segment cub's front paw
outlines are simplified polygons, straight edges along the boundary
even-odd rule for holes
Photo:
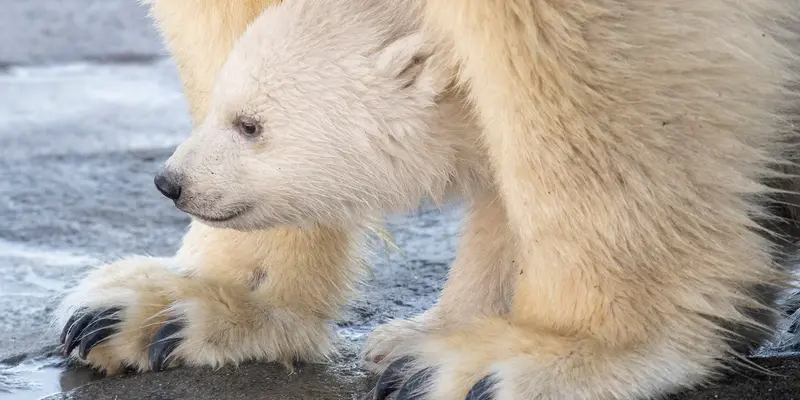
[[[265,303],[266,295],[252,291],[244,285],[185,276],[168,268],[168,260],[138,258],[103,267],[91,273],[64,299],[58,312],[62,328],[61,340],[67,355],[74,353],[93,367],[111,374],[130,368],[139,371],[160,371],[179,364],[217,367],[253,359],[289,364],[295,360],[312,361],[321,360],[332,351],[331,332],[319,316],[287,308],[277,308]]]
[[[143,371],[149,369],[147,351],[151,339],[167,320],[166,310],[173,297],[168,289],[180,284],[187,279],[169,268],[169,259],[138,257],[124,260],[98,268],[85,277],[62,301],[56,312],[57,322],[61,331],[60,339],[66,356],[75,354],[90,365],[109,374],[115,374],[127,368]]]

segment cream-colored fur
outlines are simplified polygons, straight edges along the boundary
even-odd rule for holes
[[[751,292],[756,284],[780,281],[767,240],[751,229],[761,210],[758,200],[767,191],[758,181],[768,175],[768,163],[782,159],[782,141],[790,126],[780,114],[794,98],[787,90],[797,58],[778,41],[795,39],[781,28],[798,10],[792,1],[591,1],[569,2],[541,0],[463,1],[426,0],[426,23],[451,52],[485,129],[484,135],[518,247],[514,258],[521,271],[509,316],[483,318],[429,335],[410,352],[429,365],[438,366],[432,390],[434,398],[456,398],[488,372],[494,373],[499,398],[594,399],[649,397],[705,380],[731,349],[718,320],[735,325],[753,322],[744,309],[759,306]]]
[[[254,359],[290,364],[297,360],[322,361],[335,352],[333,332],[328,328],[328,322],[339,317],[343,305],[352,298],[356,283],[365,271],[352,248],[337,246],[342,243],[360,244],[361,239],[349,231],[316,230],[301,236],[291,231],[277,231],[259,238],[229,230],[214,230],[195,223],[185,237],[183,246],[174,258],[130,257],[93,271],[65,297],[57,312],[59,325],[63,326],[71,314],[83,308],[94,310],[122,307],[116,314],[122,321],[113,335],[90,352],[87,359],[90,364],[113,375],[127,365],[142,371],[150,370],[148,347],[159,328],[167,321],[180,320],[187,326],[179,335],[183,340],[171,357],[185,364],[218,366]]]
[[[333,350],[330,333],[323,324],[337,317],[343,306],[354,294],[355,285],[366,269],[361,260],[363,237],[361,230],[351,226],[315,226],[302,229],[287,227],[247,232],[219,229],[193,222],[176,256],[168,259],[131,257],[98,269],[84,279],[62,302],[55,322],[62,326],[73,313],[85,306],[94,311],[113,306],[125,306],[121,314],[123,324],[112,340],[101,343],[88,354],[87,362],[98,368],[114,374],[127,365],[142,371],[149,370],[147,347],[163,321],[183,315],[167,314],[168,307],[191,304],[194,316],[188,318],[189,324],[199,327],[182,335],[196,338],[176,350],[174,358],[193,365],[215,365],[255,358],[288,363],[298,359],[311,361],[325,359]],[[152,2],[152,10],[177,61],[195,123],[200,125],[207,111],[210,88],[231,47],[247,26],[264,8],[275,3],[270,0],[235,3],[224,1],[160,1]],[[263,306],[274,307],[272,326],[242,331],[225,330],[225,324],[258,312],[256,304],[235,302],[255,284],[260,283],[258,291],[247,296]],[[220,313],[227,304],[243,311],[239,314]],[[220,296],[196,296],[202,292],[218,292]],[[206,322],[213,322],[221,330],[215,333]],[[239,297],[220,297],[227,290]],[[193,271],[186,275],[181,269]]]
[[[648,398],[705,381],[729,359],[739,332],[763,321],[770,325],[771,299],[759,292],[786,279],[775,263],[771,243],[757,231],[768,189],[760,182],[772,176],[770,167],[785,160],[790,126],[784,112],[790,110],[796,53],[785,45],[797,38],[784,29],[798,10],[795,0],[562,1],[554,0],[420,0],[427,52],[450,59],[449,70],[468,96],[462,105],[476,114],[481,140],[454,141],[451,129],[417,130],[418,143],[399,143],[432,153],[404,153],[397,169],[367,171],[394,185],[394,193],[380,191],[382,182],[350,184],[347,179],[314,193],[310,185],[291,190],[312,196],[300,210],[279,211],[297,197],[282,197],[253,214],[228,221],[233,231],[195,224],[175,259],[133,259],[97,271],[69,296],[64,308],[127,305],[120,336],[94,349],[88,357],[94,365],[110,369],[125,361],[146,369],[142,347],[154,333],[143,326],[168,305],[190,323],[177,357],[191,364],[214,364],[254,357],[279,359],[290,353],[311,359],[329,350],[329,337],[316,327],[336,314],[359,276],[357,239],[362,214],[409,205],[423,195],[441,195],[446,184],[471,183],[461,193],[471,198],[470,222],[440,302],[422,316],[377,328],[364,353],[378,371],[400,356],[414,356],[418,367],[434,367],[429,399],[461,399],[480,378],[492,374],[496,398],[587,399]],[[224,157],[236,157],[248,147],[232,147],[232,132],[221,129],[226,101],[254,87],[214,88],[216,105],[209,98],[218,70],[227,62],[222,81],[258,83],[262,89],[288,80],[300,52],[293,47],[239,55],[227,60],[228,49],[265,2],[154,0],[154,11],[180,66],[198,128],[183,149],[205,149],[192,143],[209,139]],[[245,162],[228,160],[216,166],[225,172],[219,183],[200,173],[185,179],[227,207],[219,189],[245,174],[251,185],[260,169],[239,169]],[[254,25],[238,44],[243,49],[262,34],[274,35],[291,20],[265,17],[272,25]],[[221,154],[193,155],[178,150],[167,168],[197,170],[193,156],[208,161]],[[241,331],[225,327],[232,315],[217,311],[226,305],[251,324]],[[270,317],[288,332],[307,332],[308,341],[279,339]],[[275,131],[297,140],[302,133],[284,124],[272,130],[267,120],[265,134]],[[188,211],[221,215],[215,204],[186,205]],[[244,292],[258,271],[265,271],[267,286]],[[358,204],[338,198],[375,192],[381,194]],[[298,42],[310,46],[328,32],[318,29]],[[284,165],[293,168],[317,168],[308,157]],[[444,168],[465,155],[486,161]],[[282,223],[330,226],[301,229],[271,228]],[[398,3],[398,15],[415,12],[415,3]],[[337,17],[334,0],[317,20]],[[409,172],[421,173],[419,186],[404,184]],[[331,65],[312,54],[301,55],[311,65]],[[263,307],[273,310],[262,322],[250,317]],[[342,159],[361,167],[379,165],[346,156]],[[480,186],[483,167],[492,169],[492,179]],[[293,281],[269,280],[275,272],[298,278]],[[345,112],[336,105],[318,104],[323,112]],[[116,279],[113,271],[131,271],[136,278]],[[258,110],[276,118],[296,115],[291,107],[283,114]],[[284,171],[296,180],[318,178],[293,171]],[[335,140],[370,140],[355,133]],[[268,182],[252,187],[259,195],[267,192]],[[330,30],[340,33],[348,27],[331,23]],[[325,94],[316,81],[311,96]],[[281,91],[278,99],[301,104]],[[348,67],[360,64],[341,54]],[[332,204],[313,203],[327,197]]]
[[[176,207],[215,227],[241,230],[264,229],[278,226],[320,224],[352,224],[376,212],[404,211],[417,206],[427,195],[441,202],[457,191],[469,191],[488,176],[477,130],[466,114],[463,98],[448,91],[452,80],[426,48],[426,42],[413,23],[420,18],[400,15],[395,1],[331,1],[322,5],[314,1],[296,0],[276,6],[255,20],[236,45],[212,88],[212,100],[208,117],[166,162],[164,174],[182,189]],[[249,120],[255,132],[248,134],[238,125]]]

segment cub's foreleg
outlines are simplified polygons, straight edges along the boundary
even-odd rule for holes
[[[191,365],[217,365],[250,359],[273,360],[288,363],[294,360],[321,360],[332,350],[332,335],[327,325],[354,294],[356,282],[363,271],[359,251],[360,235],[353,227],[286,228],[251,232],[233,232],[193,223],[177,256],[169,258],[131,257],[95,270],[67,295],[57,313],[57,323],[64,328],[62,338],[66,349],[86,358],[92,366],[113,373],[125,367],[141,370],[161,369],[179,362]],[[228,1],[224,0],[148,0],[156,20],[176,61],[195,123],[201,122],[207,112],[210,88],[233,43],[264,7],[274,4],[273,0]]]
[[[353,251],[359,238],[348,231],[312,230],[299,235],[290,230],[276,230],[260,235],[210,229],[196,224],[188,234],[178,255],[172,258],[131,257],[99,268],[91,273],[67,295],[57,313],[59,323],[63,328],[62,339],[68,352],[73,352],[97,368],[113,374],[128,366],[140,371],[154,370],[158,371],[173,365],[216,366],[248,360],[275,361],[290,364],[296,360],[321,361],[332,353],[334,334],[327,325],[337,318],[344,304],[354,296],[357,283],[364,271]]]

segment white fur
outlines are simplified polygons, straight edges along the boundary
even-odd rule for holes
[[[209,116],[167,161],[167,171],[179,180],[184,191],[177,207],[207,221],[211,226],[250,230],[309,223],[329,224],[354,221],[374,212],[404,210],[416,205],[426,196],[442,201],[450,188],[475,175],[485,161],[477,157],[475,125],[470,125],[461,102],[445,91],[452,78],[439,66],[419,32],[408,28],[414,24],[395,21],[397,7],[384,2],[317,1],[301,0],[284,3],[258,17],[237,43],[214,85]],[[241,116],[260,122],[264,131],[256,139],[238,134],[233,124]],[[242,210],[247,210],[224,222],[213,221]]]
[[[129,269],[151,275],[129,281],[113,280],[113,267],[95,272],[72,298],[83,304],[99,304],[92,287],[133,293],[103,306],[128,302],[121,335],[138,346],[113,341],[90,354],[90,363],[109,369],[123,361],[147,369],[141,347],[153,334],[133,327],[165,310],[180,314],[190,324],[176,357],[196,366],[239,361],[249,357],[314,359],[329,352],[329,338],[319,326],[337,315],[363,270],[358,262],[359,227],[371,214],[410,207],[427,195],[439,200],[462,193],[470,206],[462,243],[438,304],[421,316],[378,327],[368,342],[364,353],[377,371],[401,356],[415,356],[417,368],[434,367],[428,398],[462,398],[476,381],[493,373],[501,398],[580,399],[646,398],[705,382],[743,347],[762,340],[774,325],[773,293],[789,277],[778,268],[773,244],[754,229],[769,214],[765,205],[773,190],[763,184],[787,158],[786,133],[795,134],[785,115],[793,99],[797,64],[796,35],[783,27],[798,11],[795,0],[429,0],[418,2],[350,0],[291,0],[255,16],[273,1],[153,0],[153,10],[179,64],[197,128],[166,165],[184,189],[178,207],[198,217],[231,219],[193,225],[176,259],[129,262]],[[262,122],[263,134],[257,138],[242,137],[232,124],[241,116]],[[175,277],[168,265],[192,265],[196,275]],[[166,280],[183,290],[169,290],[156,281]],[[270,309],[268,322],[252,323]]]

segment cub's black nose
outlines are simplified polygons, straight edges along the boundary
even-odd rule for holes
[[[157,174],[154,179],[154,183],[157,189],[166,197],[174,201],[178,200],[181,194],[181,187],[174,174],[170,174],[165,170],[163,170]]]

